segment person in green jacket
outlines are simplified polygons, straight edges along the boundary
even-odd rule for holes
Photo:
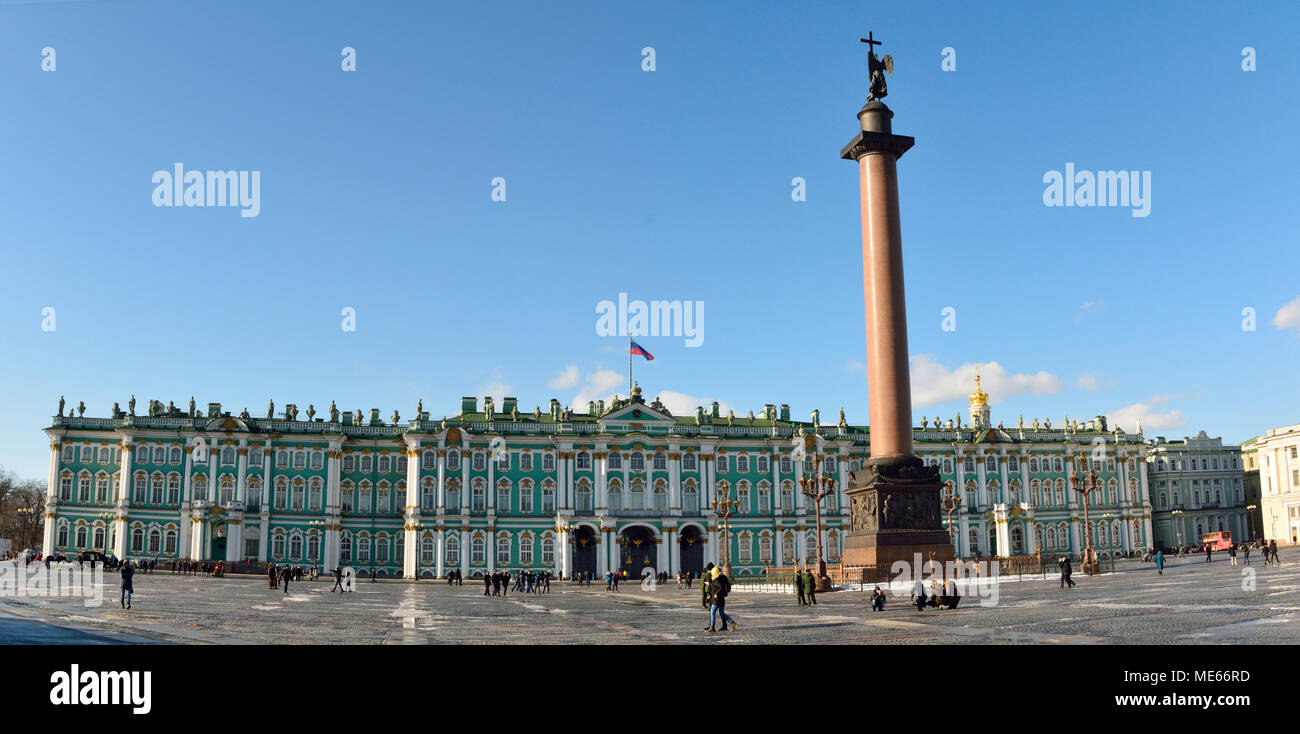
[[[806,571],[805,584],[809,605],[817,605],[815,594],[816,590],[816,581],[810,569]]]
[[[714,564],[710,562],[705,568],[704,572],[701,577],[702,606],[707,609],[711,608],[710,589],[710,582],[711,574]]]
[[[794,580],[794,583],[797,594],[798,605],[802,606],[807,605],[806,594],[806,588],[803,575],[800,571],[796,569]]]

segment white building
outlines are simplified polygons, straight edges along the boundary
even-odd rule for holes
[[[1287,543],[1296,543],[1300,537],[1300,423],[1270,430],[1254,442],[1258,456],[1263,510],[1264,532],[1268,537]]]
[[[1211,438],[1202,430],[1196,436],[1175,440],[1156,437],[1147,455],[1152,492],[1156,541],[1165,547],[1184,544],[1199,544],[1206,533],[1229,531],[1235,540],[1244,540],[1251,532],[1247,516],[1241,446],[1224,445],[1220,437]]]

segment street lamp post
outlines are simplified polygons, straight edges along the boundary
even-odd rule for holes
[[[103,512],[98,513],[97,517],[104,521],[104,539],[103,552],[106,557],[108,555],[109,533],[110,523],[115,519],[116,513],[112,512]]]
[[[1253,513],[1256,508],[1257,510],[1257,505],[1251,504],[1246,506],[1248,521],[1248,529],[1249,527],[1247,541],[1252,541],[1254,537],[1253,528]]]
[[[320,535],[327,524],[324,520],[313,520],[309,521],[308,525],[313,528],[313,534]],[[311,558],[313,567],[317,569],[319,565],[317,558],[319,547],[319,542],[316,548],[313,548],[313,552]]]
[[[831,580],[827,574],[823,551],[820,510],[820,500],[834,492],[835,481],[829,474],[820,472],[823,457],[821,453],[813,453],[814,469],[811,476],[801,478],[799,481],[803,494],[811,499],[813,503],[815,516],[816,545],[818,566],[817,575],[817,591],[829,591],[831,587]]]
[[[957,546],[955,541],[954,528],[952,522],[952,517],[953,513],[959,510],[963,503],[961,498],[951,488],[941,497],[941,505],[947,515],[947,526],[950,536],[950,541],[955,553]]]
[[[722,547],[720,557],[720,562],[724,572],[730,577],[729,550],[729,517],[739,509],[739,501],[730,499],[730,485],[723,485],[723,498],[715,500],[713,509],[721,520],[722,536]]]
[[[1181,520],[1181,515],[1184,514],[1182,509],[1173,509],[1170,514],[1174,519],[1174,524],[1177,535],[1179,549],[1181,550],[1182,543]]]
[[[1099,486],[1099,478],[1091,467],[1081,483],[1078,474],[1072,474],[1070,480],[1076,491],[1082,497],[1084,513],[1085,537],[1085,551],[1081,570],[1087,575],[1094,575],[1098,571],[1090,526],[1088,507],[1088,494]],[[1081,458],[1078,464],[1081,472],[1083,465]]]

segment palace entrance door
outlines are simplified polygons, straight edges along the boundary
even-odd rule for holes
[[[638,526],[633,526],[625,529],[621,534],[623,541],[621,552],[621,568],[626,571],[628,579],[640,580],[644,568],[650,568],[657,572],[657,547],[654,534],[649,528]]]
[[[591,527],[584,525],[575,529],[573,533],[573,546],[571,575],[587,574],[594,579],[597,571],[597,552],[596,533]]]
[[[703,538],[700,529],[693,525],[682,527],[679,534],[680,556],[679,554],[681,570],[691,574],[695,577],[702,575],[704,567],[704,551]]]

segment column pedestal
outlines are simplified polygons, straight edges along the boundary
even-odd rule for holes
[[[886,459],[869,459],[862,470],[850,473],[848,495],[850,503],[851,526],[844,543],[842,557],[844,566],[889,566],[900,560],[912,563],[917,552],[923,559],[946,563],[954,558],[949,532],[943,528],[938,498],[941,484],[938,467],[927,466],[918,457],[893,457]]]

